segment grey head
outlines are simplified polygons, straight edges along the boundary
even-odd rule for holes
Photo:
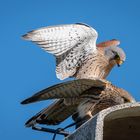
[[[112,46],[105,49],[105,56],[110,60],[108,61],[113,61],[119,66],[126,60],[126,56],[124,51],[122,50],[124,49],[122,49],[117,46]]]

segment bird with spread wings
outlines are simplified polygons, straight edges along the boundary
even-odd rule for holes
[[[76,79],[95,78],[106,78],[106,77],[114,66],[117,64],[119,66],[124,62],[126,57],[124,51],[120,48],[118,46],[120,43],[120,41],[115,39],[101,43],[96,45],[96,42],[98,35],[97,31],[88,25],[80,23],[76,23],[78,24],[71,24],[54,26],[50,26],[31,31],[24,35],[23,36],[24,39],[27,40],[34,42],[47,52],[53,54],[56,58],[56,74],[58,78],[62,80],[69,77],[75,77]]]

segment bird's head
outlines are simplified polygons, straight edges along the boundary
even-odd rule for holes
[[[125,61],[126,57],[125,53],[122,49],[117,46],[113,46],[106,48],[105,53],[105,54],[109,59],[111,61],[115,62],[115,64],[117,64],[119,66]]]

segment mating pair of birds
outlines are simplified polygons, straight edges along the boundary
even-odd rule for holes
[[[32,41],[38,45],[47,52],[53,54],[56,58],[56,74],[58,78],[62,80],[70,77],[74,77],[76,79],[74,80],[58,84],[51,87],[45,89],[39,92],[27,99],[20,103],[25,104],[46,100],[51,99],[56,99],[52,104],[38,113],[25,123],[27,127],[32,127],[37,124],[56,125],[60,123],[66,119],[71,116],[75,122],[79,122],[80,119],[83,123],[96,114],[100,111],[106,108],[116,105],[131,102],[135,102],[135,99],[126,91],[113,85],[105,79],[115,65],[119,66],[124,62],[126,57],[124,51],[119,47],[120,41],[115,39],[97,44],[96,42],[98,35],[95,29],[94,29],[88,25],[80,23],[73,24],[54,26],[46,27],[35,30],[32,31],[23,36],[24,39]]]

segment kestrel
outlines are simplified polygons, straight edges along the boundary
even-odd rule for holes
[[[76,23],[78,24],[72,24],[53,26],[46,27],[31,31],[24,35],[23,36],[24,39],[34,42],[47,52],[53,54],[56,58],[56,74],[58,78],[62,80],[69,77],[74,77],[78,79],[99,78],[106,78],[106,77],[114,66],[117,64],[118,66],[122,64],[125,60],[126,57],[124,51],[120,48],[118,46],[120,43],[120,41],[115,39],[101,43],[97,45],[96,46],[96,42],[98,35],[95,29],[94,29],[88,25],[80,23]]]
[[[105,80],[97,79],[98,80],[84,79],[77,79],[79,80],[75,80],[55,85],[51,87],[45,89],[41,91],[20,103],[25,104],[46,100],[49,99],[58,99],[48,107],[44,109],[30,119],[26,124],[27,127],[33,126],[37,123],[40,124],[55,125],[60,123],[69,117],[70,117],[71,115],[75,122],[82,120],[84,122],[100,111],[106,108],[116,105],[131,102],[135,102],[134,98],[126,91],[113,85],[109,82]],[[77,127],[79,126],[78,124]]]

